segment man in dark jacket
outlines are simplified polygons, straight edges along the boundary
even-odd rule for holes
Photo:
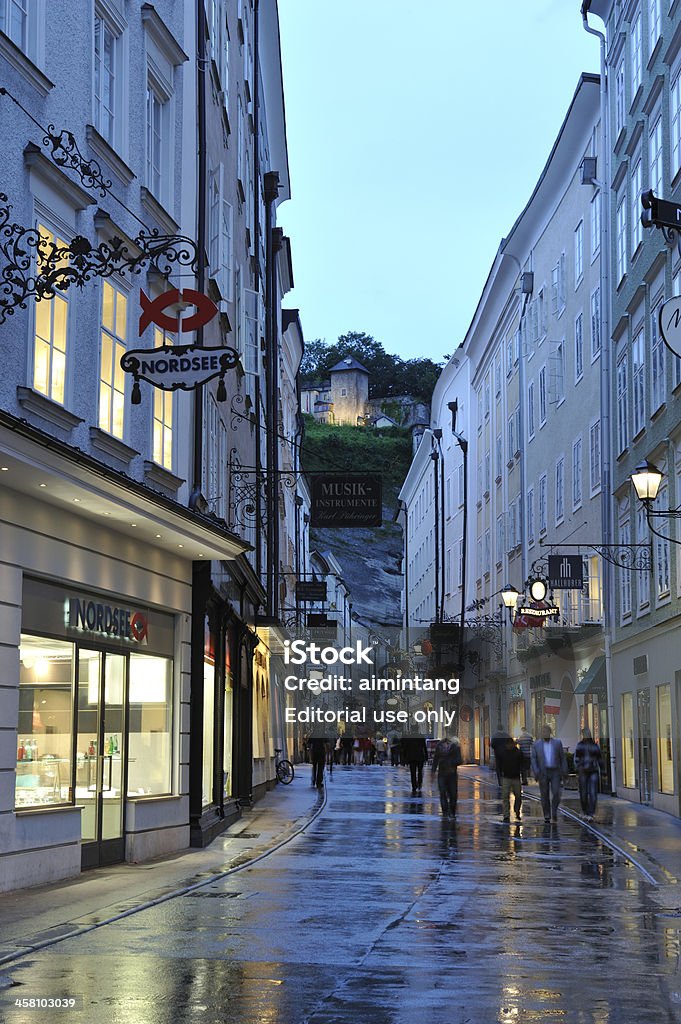
[[[514,813],[517,820],[521,819],[522,790],[521,785],[521,777],[523,769],[523,759],[521,751],[512,738],[508,738],[504,747],[499,749],[496,759],[502,781],[502,794],[503,822],[510,822],[510,797],[512,792],[514,798]]]
[[[512,738],[502,727],[500,722],[490,740],[490,744],[495,756],[495,766],[498,784],[502,786],[502,779],[498,762],[498,755],[505,747],[508,740]]]
[[[593,740],[591,731],[585,727],[582,731],[582,738],[576,746],[574,757],[574,763],[578,776],[579,794],[583,815],[588,821],[592,821],[596,807],[602,757],[598,744]]]
[[[445,736],[436,747],[432,767],[432,773],[437,772],[441,808],[443,816],[456,816],[456,812],[458,792],[458,767],[462,762],[462,756],[459,742],[456,737],[450,741]]]
[[[330,743],[326,738],[320,737],[312,737],[309,742],[312,765],[312,785],[323,789],[324,769],[328,750],[330,750]]]
[[[403,737],[401,744],[402,758],[409,765],[411,777],[412,797],[422,790],[423,766],[428,759],[427,745],[424,737]]]

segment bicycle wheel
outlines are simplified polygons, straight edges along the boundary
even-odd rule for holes
[[[288,785],[293,781],[294,775],[294,768],[292,763],[288,760],[285,759],[278,762],[276,766],[276,773],[278,781],[283,784]]]

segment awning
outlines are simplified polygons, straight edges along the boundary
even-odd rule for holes
[[[602,655],[595,658],[584,676],[579,682],[575,688],[575,694],[582,694],[594,691],[606,692],[605,656]]]

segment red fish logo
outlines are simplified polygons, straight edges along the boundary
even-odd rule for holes
[[[186,288],[181,291],[174,287],[152,300],[140,288],[140,305],[142,311],[139,320],[139,335],[141,335],[149,324],[153,323],[170,332],[187,332],[195,330],[209,323],[218,312],[217,306],[209,297],[193,289]],[[175,305],[181,301],[196,306],[196,312],[185,319],[162,312],[168,307]]]

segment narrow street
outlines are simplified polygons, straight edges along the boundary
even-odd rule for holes
[[[306,832],[252,867],[193,892],[5,966],[0,991],[0,1019],[17,1024],[81,1019],[61,1010],[14,1009],[15,997],[71,996],[81,999],[88,1019],[121,1024],[204,1021],[246,1024],[402,1024],[446,1019],[451,1024],[548,1024],[646,1024],[681,1021],[680,920],[673,914],[664,915],[650,898],[650,886],[636,868],[622,861],[578,823],[562,817],[556,826],[545,826],[536,802],[525,801],[522,823],[503,825],[496,785],[474,767],[462,771],[457,822],[442,819],[428,773],[422,798],[412,798],[406,769],[336,768],[327,785],[327,805]],[[308,786],[308,766],[302,766],[294,786]]]

